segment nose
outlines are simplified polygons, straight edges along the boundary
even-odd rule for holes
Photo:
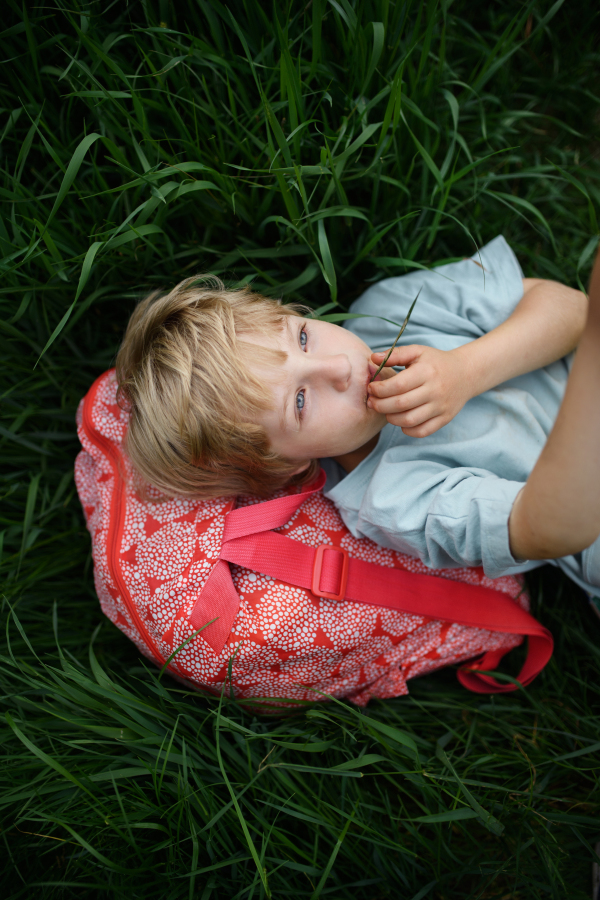
[[[347,354],[335,354],[313,359],[315,367],[315,374],[327,384],[329,384],[335,391],[343,392],[347,390],[351,382],[352,366]]]

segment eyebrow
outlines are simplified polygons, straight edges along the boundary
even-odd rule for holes
[[[284,395],[282,407],[280,417],[280,424],[284,432],[288,432],[288,395],[287,390]]]
[[[283,401],[280,418],[280,423],[283,431],[287,432],[289,430],[288,425],[289,394],[289,393],[286,389],[284,393]],[[285,328],[285,332],[290,341],[294,338],[291,332],[292,323],[289,320],[295,319],[295,316],[286,316]],[[289,358],[289,350],[287,350],[288,356]]]

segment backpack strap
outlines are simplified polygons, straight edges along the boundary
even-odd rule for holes
[[[237,542],[234,546],[244,545],[246,541],[252,542],[257,534],[270,533],[270,529],[284,526],[303,502],[323,487],[326,479],[325,472],[321,470],[316,480],[306,489],[294,495],[289,495],[230,511],[226,516],[220,558],[213,568],[194,605],[190,618],[191,625],[196,629],[203,628],[201,635],[216,653],[220,653],[230,634],[233,623],[239,608],[239,597],[232,581],[228,562],[235,562],[224,551],[231,541]],[[262,560],[257,560],[261,565],[247,567],[265,574],[269,574],[262,565]],[[287,582],[303,586],[286,575],[272,576]]]
[[[314,548],[271,530],[283,526],[304,501],[323,487],[325,476],[323,471],[311,487],[299,493],[235,510],[227,514],[220,557],[195,604],[190,619],[194,628],[203,628],[202,636],[218,654],[230,635],[232,625],[239,608],[239,598],[232,581],[228,563],[233,563],[312,591],[314,596],[340,600],[344,599],[497,632],[529,636],[528,654],[517,680],[524,686],[530,683],[549,661],[554,648],[551,633],[507,595],[486,587],[378,565],[349,557],[344,549],[327,545]],[[494,650],[461,667],[458,676],[463,686],[480,693],[494,693],[514,690],[519,686],[513,683],[500,683],[480,670],[494,670],[507,650]]]

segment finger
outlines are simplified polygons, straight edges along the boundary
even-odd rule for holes
[[[417,365],[381,381],[371,382],[368,387],[368,393],[374,397],[383,398],[405,393],[416,389],[422,386],[426,382],[424,367]]]
[[[403,430],[417,428],[437,416],[437,412],[430,404],[427,404],[411,409],[405,412],[387,414],[386,417],[388,422],[395,425]]]
[[[421,345],[413,344],[415,345],[399,346],[393,349],[385,366],[403,366],[408,365],[420,356],[425,348]],[[372,360],[378,367],[387,355],[388,351],[377,352],[372,354]]]
[[[383,398],[378,398],[371,395],[368,399],[368,407],[381,414],[390,415],[401,413],[406,413],[410,411],[427,406],[430,411],[430,416],[440,412],[440,408],[434,409],[426,386],[407,392],[399,394],[397,393],[389,397]]]
[[[430,436],[439,430],[448,423],[447,418],[442,416],[435,416],[418,426],[412,427],[402,427],[403,433],[408,436],[418,438],[422,438]]]

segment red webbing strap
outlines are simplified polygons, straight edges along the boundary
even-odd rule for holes
[[[232,581],[229,567],[223,554],[223,550],[231,538],[239,540],[266,529],[277,528],[287,523],[291,517],[305,500],[323,487],[326,477],[322,469],[317,479],[308,489],[296,494],[287,496],[230,511],[226,516],[221,557],[213,569],[194,605],[190,618],[190,623],[194,629],[202,629],[201,635],[216,653],[220,653],[230,634],[232,625],[239,609],[239,597]]]
[[[223,543],[245,536],[281,527],[286,524],[302,503],[324,486],[326,479],[325,471],[321,470],[317,478],[310,487],[297,494],[284,496],[276,499],[233,510],[227,514],[224,528]]]
[[[239,597],[232,580],[228,563],[221,558],[213,568],[194,605],[190,618],[190,623],[195,630],[201,630],[201,635],[216,653],[220,653],[230,634],[232,625],[239,609]]]
[[[489,588],[435,576],[409,572],[349,558],[348,577],[345,599],[491,631],[529,636],[529,652],[518,679],[523,685],[529,684],[547,663],[552,655],[553,641],[551,634],[509,596]],[[274,532],[264,532],[229,541],[222,547],[221,558],[236,564],[304,588],[311,589],[315,549]],[[464,686],[479,692],[501,692],[514,690],[516,686],[510,682],[501,684],[491,677],[471,671],[476,669],[493,670],[503,655],[503,651],[489,651],[484,657],[460,670],[459,677]],[[330,564],[323,568],[320,586],[323,591],[336,592],[342,555],[333,548],[325,553],[326,565],[330,556]]]
[[[529,636],[528,655],[517,680],[524,685],[530,684],[552,656],[553,640],[549,632],[507,595],[485,587],[378,565],[350,558],[345,599],[491,631]],[[316,549],[269,530],[285,524],[301,503],[322,486],[325,473],[321,473],[319,480],[312,489],[299,494],[232,511],[227,516],[220,561],[211,574],[193,610],[191,623],[198,628],[220,613],[220,619],[201,633],[218,653],[224,644],[239,606],[237,594],[229,576],[230,587],[225,590],[226,572],[222,567],[225,560],[300,587],[311,589]],[[517,686],[512,683],[500,683],[476,669],[494,670],[506,651],[495,650],[461,668],[458,677],[463,685],[473,691],[484,693],[513,691]],[[334,547],[325,550],[323,568],[319,584],[320,591],[337,593],[343,557],[341,552]]]

